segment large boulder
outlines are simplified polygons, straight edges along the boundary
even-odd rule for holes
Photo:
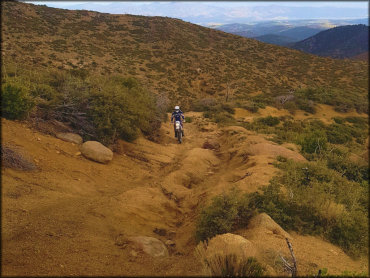
[[[135,237],[130,237],[129,236],[128,241],[134,244],[135,246],[143,251],[147,254],[153,257],[167,257],[169,254],[167,249],[164,243],[157,239],[152,237],[142,236],[137,236]]]
[[[77,134],[71,133],[57,133],[56,136],[58,138],[65,141],[70,142],[77,144],[82,144],[83,142],[83,140],[81,136]]]
[[[274,235],[281,238],[286,238],[291,239],[291,237],[289,233],[288,233],[278,224],[268,215],[266,213],[262,213],[257,215],[250,219],[248,226],[248,230],[253,231],[255,235],[269,234]]]
[[[225,233],[227,234],[218,235],[212,238],[208,243],[206,254],[206,258],[210,258],[217,254],[224,255],[234,254],[238,256],[236,257],[243,258],[254,257],[257,253],[256,247],[248,240],[242,236],[229,233]]]
[[[84,143],[83,143],[81,147],[81,153],[87,158],[97,162],[103,163],[107,163],[112,160],[113,156],[113,152],[109,149],[100,143],[96,141],[88,141]]]

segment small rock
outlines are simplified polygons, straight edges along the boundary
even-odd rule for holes
[[[77,144],[82,144],[83,140],[81,136],[77,134],[71,133],[57,133],[56,136],[58,138],[65,141],[70,142]]]
[[[176,245],[175,242],[172,241],[172,240],[168,240],[164,243],[168,246],[172,246],[172,247]]]
[[[136,256],[138,255],[136,251],[132,250],[131,249],[130,255],[134,257],[138,257]]]
[[[113,152],[99,142],[95,141],[88,141],[84,143],[83,143],[81,147],[81,153],[87,158],[94,161],[102,163],[107,163],[112,160],[113,156]]]
[[[160,228],[156,228],[152,231],[155,233],[161,236],[165,236],[167,233],[168,232],[164,229]]]
[[[60,151],[56,151],[57,154],[60,154]]]
[[[81,154],[81,152],[77,152],[76,151],[75,156],[80,156]]]
[[[41,138],[37,137],[37,141],[41,141]]]
[[[39,160],[35,159],[34,160],[35,163],[39,163]]]
[[[135,236],[137,237],[132,237],[128,239],[147,254],[153,257],[167,257],[169,254],[165,244],[156,238],[143,236]]]
[[[121,234],[119,235],[118,236],[115,241],[115,245],[122,247],[124,247],[127,243],[128,242],[126,238]]]

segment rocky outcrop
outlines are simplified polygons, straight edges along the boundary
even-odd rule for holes
[[[290,234],[285,231],[282,227],[273,220],[270,216],[265,213],[261,213],[251,219],[248,225],[248,230],[252,230],[256,234],[266,233],[275,235],[282,238],[287,238],[291,239],[291,238]]]
[[[84,143],[83,143],[81,147],[81,153],[87,158],[94,161],[102,163],[107,163],[112,160],[113,156],[113,152],[109,149],[100,143],[96,141],[88,141]]]
[[[70,142],[77,144],[82,144],[83,142],[83,140],[81,136],[77,134],[71,133],[57,133],[56,136],[58,138],[65,141]]]
[[[282,156],[295,161],[306,161],[306,160],[302,155],[297,152],[288,149],[282,146],[268,142],[260,142],[262,143],[252,144],[248,147],[248,154],[256,156],[260,156],[264,155],[272,157]]]

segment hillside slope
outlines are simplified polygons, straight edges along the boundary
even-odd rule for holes
[[[367,63],[356,61],[341,61],[318,57],[293,50],[267,44],[199,26],[171,18],[105,14],[87,11],[72,11],[16,2],[3,2],[2,7],[2,56],[5,68],[10,62],[48,68],[83,68],[93,72],[104,74],[118,73],[135,76],[153,93],[165,93],[173,100],[180,98],[183,107],[189,107],[193,99],[211,97],[223,97],[229,88],[236,99],[244,99],[255,93],[278,95],[299,87],[323,87],[336,88],[367,95]]]
[[[314,27],[304,26],[300,26],[292,28],[291,28],[287,30],[282,30],[281,32],[277,33],[282,36],[285,36],[293,38],[297,41],[303,40],[316,34],[326,29],[328,27],[319,26],[315,28]]]
[[[342,26],[323,31],[313,36],[293,45],[292,48],[321,56],[325,56],[335,58],[350,58],[368,51],[369,43],[369,27],[365,25],[360,24],[358,25],[354,25]]]
[[[277,45],[284,46],[294,43],[295,41],[297,41],[292,38],[287,36],[278,35],[274,34],[267,34],[265,35],[259,36],[253,38],[262,42],[273,44]]]
[[[26,123],[2,120],[2,143],[15,146],[31,156],[37,165],[37,171],[25,172],[2,167],[2,271],[3,275],[28,276],[90,275],[99,276],[154,276],[197,276],[202,275],[201,264],[194,255],[195,242],[194,237],[195,223],[200,205],[214,196],[236,185],[246,192],[254,192],[268,183],[278,170],[272,165],[278,153],[296,160],[305,160],[299,153],[266,140],[263,136],[238,127],[219,128],[201,117],[200,113],[189,113],[194,122],[185,124],[186,135],[182,145],[177,144],[169,124],[162,124],[161,143],[156,143],[140,138],[133,143],[120,142],[120,152],[116,152],[112,161],[107,165],[92,162],[78,154],[78,146],[38,132]],[[326,267],[331,274],[340,274],[345,270],[361,272],[367,270],[367,259],[353,260],[339,248],[319,238],[291,233],[301,275],[316,273],[319,268]],[[268,275],[287,275],[275,261],[279,254],[289,256],[284,238],[272,233],[254,233],[249,228],[237,232],[247,237],[261,252],[259,260],[270,266]],[[154,258],[132,249],[124,243],[128,236],[151,236],[165,242],[169,239],[175,243],[174,247],[169,248],[170,256],[165,258]],[[221,143],[219,151],[202,148],[203,144],[207,139]],[[251,174],[245,177],[246,172]]]

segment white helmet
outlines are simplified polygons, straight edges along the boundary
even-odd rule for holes
[[[179,106],[174,106],[176,107],[173,109],[178,110],[181,108]]]

